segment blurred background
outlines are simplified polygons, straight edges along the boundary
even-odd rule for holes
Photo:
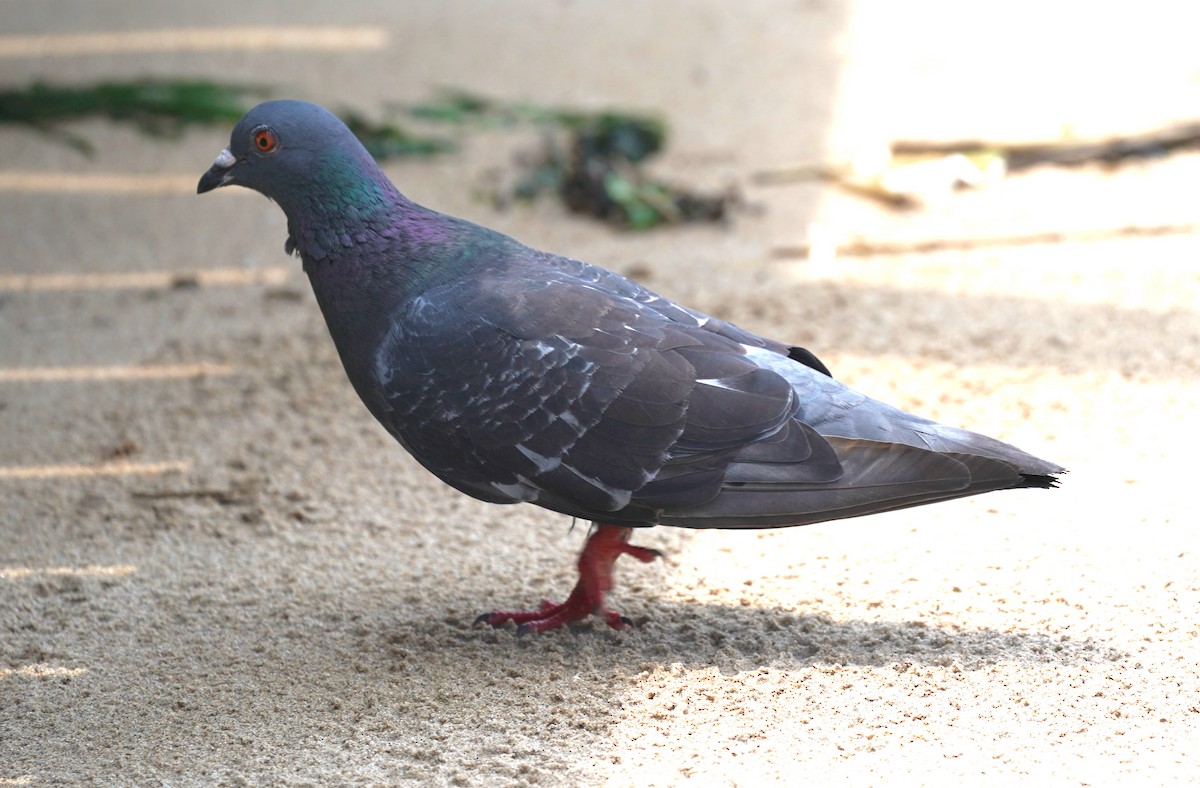
[[[820,764],[829,780],[888,780],[934,767],[949,775],[1180,779],[1200,732],[1195,673],[1200,586],[1190,469],[1200,377],[1200,279],[1196,185],[1200,177],[1200,13],[1183,4],[787,2],[493,2],[187,3],[0,0],[0,713],[0,782],[455,782],[644,783],[786,781],[796,762]],[[285,220],[276,206],[243,189],[196,198],[195,187],[243,110],[265,97],[315,100],[354,122],[399,188],[419,203],[499,229],[531,245],[612,268],[688,305],[813,350],[850,384],[923,414],[990,433],[1072,468],[1061,490],[986,497],[858,521],[757,534],[651,532],[641,540],[670,554],[669,564],[623,568],[618,605],[641,625],[621,636],[593,629],[534,640],[470,628],[475,613],[565,593],[582,533],[547,511],[479,505],[440,487],[384,436],[347,386],[298,262],[284,255]]]

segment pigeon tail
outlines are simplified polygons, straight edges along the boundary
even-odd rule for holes
[[[781,478],[756,481],[726,483],[716,497],[702,505],[665,512],[659,519],[659,524],[695,528],[757,528],[798,526],[895,510],[1003,489],[1053,486],[1054,477],[1023,473],[1013,461],[975,454],[933,451],[904,444],[828,436],[827,440],[841,462],[842,474],[833,480],[813,482]]]

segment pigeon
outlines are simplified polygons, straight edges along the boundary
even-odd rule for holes
[[[544,601],[535,610],[485,612],[476,623],[517,626],[518,633],[547,631],[595,615],[616,630],[632,623],[605,605],[618,556],[653,562],[659,551],[630,544],[633,529],[654,526],[736,529],[797,526],[894,510],[1002,489],[1055,487],[1065,469],[998,440],[904,412],[841,384],[814,354],[678,304],[615,272],[529,247],[490,229],[422,207],[400,193],[341,119],[315,104],[292,100],[263,102],[246,113],[198,185],[198,194],[233,184],[257,191],[278,204],[287,218],[286,253],[299,255],[349,380],[371,414],[428,471],[461,493],[495,504],[531,503],[593,524],[578,560],[579,581],[563,603]]]

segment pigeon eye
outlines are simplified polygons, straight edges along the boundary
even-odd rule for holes
[[[277,137],[270,129],[260,129],[254,133],[253,141],[255,146],[260,152],[268,153],[274,150],[277,146]]]

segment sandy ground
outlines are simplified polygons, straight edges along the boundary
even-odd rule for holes
[[[903,406],[1010,440],[1072,468],[1061,490],[1010,492],[855,521],[763,533],[645,531],[638,541],[666,551],[667,561],[621,567],[614,605],[638,623],[625,633],[590,625],[533,638],[471,626],[476,613],[565,594],[585,530],[537,508],[484,506],[438,485],[376,426],[347,385],[297,261],[284,257],[282,214],[251,193],[195,198],[193,184],[228,137],[220,131],[160,142],[101,122],[77,127],[99,144],[90,161],[27,130],[0,131],[0,785],[91,784],[811,784],[1188,783],[1200,762],[1200,552],[1193,490],[1200,374],[1200,244],[1196,232],[1095,239],[1119,226],[1195,225],[1200,155],[1119,169],[1037,172],[903,216],[816,185],[756,188],[750,173],[903,137],[1035,137],[1149,128],[1188,117],[1200,97],[1200,59],[1175,4],[1113,19],[1010,3],[990,21],[956,17],[955,4],[790,3],[347,2],[290,6],[288,25],[366,26],[384,43],[317,50],[78,51],[79,39],[39,39],[47,55],[28,56],[29,35],[279,25],[279,9],[233,3],[45,2],[3,6],[0,75],[5,83],[161,74],[281,84],[295,96],[370,109],[450,85],[539,102],[662,110],[676,132],[663,171],[702,185],[737,184],[759,209],[726,228],[690,228],[630,237],[566,217],[551,203],[496,213],[471,191],[528,140],[497,133],[469,137],[463,155],[388,167],[400,187],[421,202],[486,223],[540,246],[633,273],[661,292],[754,329],[809,345],[845,380]],[[1052,229],[1094,240],[809,263],[774,253],[816,237],[885,242],[1027,234]]]

